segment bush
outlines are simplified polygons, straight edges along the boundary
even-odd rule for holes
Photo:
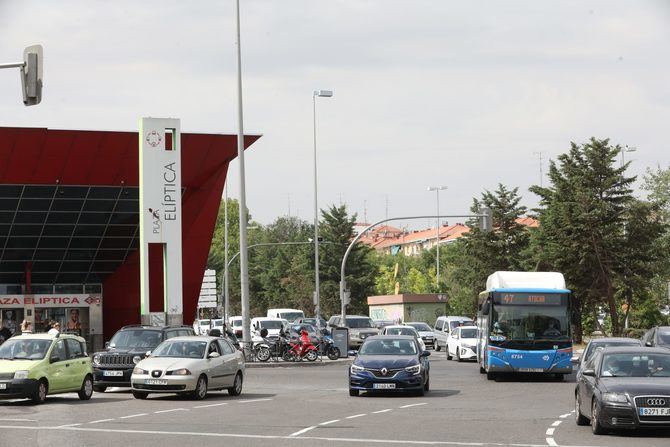
[[[628,327],[630,328],[624,329],[623,335],[627,337],[639,339],[645,334],[647,330],[645,329],[636,328],[632,328]]]

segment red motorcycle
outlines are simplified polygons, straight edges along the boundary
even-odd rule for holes
[[[289,341],[290,346],[286,354],[285,359],[291,361],[300,361],[305,358],[309,361],[315,361],[318,357],[318,349],[311,341],[307,332],[303,330],[299,339]]]

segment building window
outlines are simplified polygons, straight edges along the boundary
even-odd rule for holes
[[[31,287],[31,293],[34,294],[52,294],[53,292],[53,286],[49,284],[32,284]]]
[[[84,287],[84,293],[89,294],[97,294],[102,292],[102,285],[100,284],[86,284]]]
[[[59,294],[79,294],[83,293],[83,284],[58,284],[54,286],[54,293]]]

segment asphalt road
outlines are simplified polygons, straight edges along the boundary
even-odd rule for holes
[[[546,446],[550,445],[628,447],[635,446],[658,447],[670,445],[670,429],[599,436],[592,435],[589,427],[577,427],[574,421],[573,377],[560,382],[521,376],[493,382],[480,375],[475,364],[447,361],[442,353],[433,353],[431,360],[431,391],[423,397],[384,395],[348,397],[346,376],[347,363],[340,363],[317,367],[284,367],[249,369],[241,396],[233,398],[225,392],[212,392],[205,401],[194,401],[176,397],[152,395],[147,401],[135,400],[127,390],[96,393],[91,401],[81,403],[75,395],[51,396],[44,405],[35,406],[26,401],[0,401],[0,446],[157,446],[274,446],[405,445],[485,446]]]

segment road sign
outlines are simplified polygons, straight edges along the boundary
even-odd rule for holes
[[[218,298],[216,284],[216,271],[208,269],[204,274],[198,304],[198,308],[216,308],[218,304]]]

